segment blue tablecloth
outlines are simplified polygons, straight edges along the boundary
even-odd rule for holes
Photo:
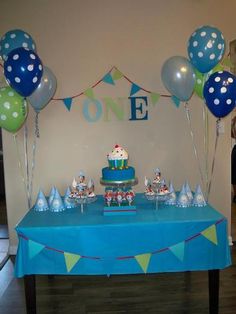
[[[80,213],[80,208],[69,209],[61,213],[43,212],[37,212],[31,209],[19,223],[16,228],[19,239],[18,249],[15,266],[15,273],[18,278],[28,274],[79,274],[85,275],[149,273],[218,269],[223,269],[231,264],[231,259],[227,233],[227,221],[224,216],[210,206],[200,207],[179,208],[162,204],[157,211],[153,202],[147,201],[143,195],[139,194],[136,197],[137,214],[133,216],[103,216],[103,199],[100,195],[95,203],[85,205],[84,213]]]

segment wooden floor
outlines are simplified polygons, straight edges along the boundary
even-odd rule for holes
[[[37,287],[37,309],[39,314],[50,313],[77,314],[84,313],[109,314],[128,313],[193,314],[204,314],[208,313],[208,279],[207,272],[189,272],[187,273],[171,273],[152,275],[147,275],[113,276],[109,277],[101,276],[55,276],[52,280],[46,276],[38,276],[36,285]],[[22,279],[17,279],[13,277],[13,262],[11,258],[0,272],[0,313],[5,314],[21,314],[26,313],[25,309],[23,283]],[[236,310],[236,247],[232,247],[233,262],[233,266],[221,271],[220,282],[220,314],[235,314]]]

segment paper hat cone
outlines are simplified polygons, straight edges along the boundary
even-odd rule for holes
[[[177,201],[176,205],[179,207],[187,207],[191,205],[191,201],[190,201],[186,192],[185,185],[183,185],[179,195]]]
[[[47,211],[49,208],[48,203],[44,194],[41,190],[39,190],[36,202],[34,206],[34,210],[37,211]]]
[[[201,189],[200,185],[197,185],[196,187],[194,196],[193,201],[193,205],[198,207],[202,207],[207,205],[203,194]]]
[[[54,185],[51,189],[49,196],[48,202],[49,206],[50,206],[55,194],[55,191],[56,189]]]
[[[64,198],[64,204],[65,208],[69,209],[70,208],[74,208],[76,207],[76,203],[74,199],[70,198],[70,195],[71,191],[69,186],[66,190]]]
[[[185,189],[187,194],[190,201],[192,202],[193,198],[193,195],[189,185],[187,181],[185,183]]]
[[[166,200],[165,204],[170,205],[176,205],[176,202],[177,198],[176,193],[173,186],[172,182],[171,182],[169,187],[169,191],[170,193],[167,200]]]
[[[60,212],[65,210],[65,208],[63,202],[59,193],[57,189],[55,189],[55,192],[54,197],[51,204],[50,205],[50,211],[55,212]]]

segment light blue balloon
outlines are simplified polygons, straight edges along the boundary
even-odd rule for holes
[[[36,46],[34,41],[30,35],[26,32],[22,30],[18,29],[14,29],[7,32],[0,40],[0,55],[3,60],[6,61],[8,54],[13,50],[22,47],[22,48],[26,48],[30,50],[36,51]]]
[[[188,45],[188,55],[191,62],[194,66],[199,72],[204,73],[208,72],[212,69],[219,63],[223,56],[225,51],[225,41],[223,36],[221,32],[217,28],[210,26],[203,26],[194,31],[189,40]]]
[[[36,112],[40,112],[50,101],[55,93],[57,85],[57,81],[55,76],[51,70],[48,67],[44,66],[43,69],[43,74],[40,83],[34,91],[27,99],[32,106],[35,110]]]
[[[184,57],[180,56],[175,56],[168,59],[164,64],[162,68],[161,75],[162,81],[167,90],[173,95],[177,97],[181,101],[185,101],[189,100],[192,94],[194,89],[195,79],[195,74],[192,66],[188,59]]]

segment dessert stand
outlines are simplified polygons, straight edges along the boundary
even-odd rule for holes
[[[160,183],[156,183],[154,184],[153,185],[153,194],[144,193],[146,194],[144,194],[147,200],[150,201],[155,201],[155,210],[158,210],[160,205],[160,203],[166,202],[169,198],[170,192],[164,193],[166,194],[158,193],[160,187]]]
[[[136,214],[136,206],[131,204],[132,203],[133,203],[133,199],[132,202],[122,205],[121,203],[114,204],[112,200],[110,204],[106,203],[104,207],[104,215],[117,215],[132,214]],[[125,193],[125,189],[130,189],[134,186],[138,184],[138,180],[139,179],[135,178],[131,180],[123,181],[113,181],[109,182],[101,178],[100,180],[100,184],[108,188],[111,188],[111,190],[115,189],[116,191],[120,190]]]

